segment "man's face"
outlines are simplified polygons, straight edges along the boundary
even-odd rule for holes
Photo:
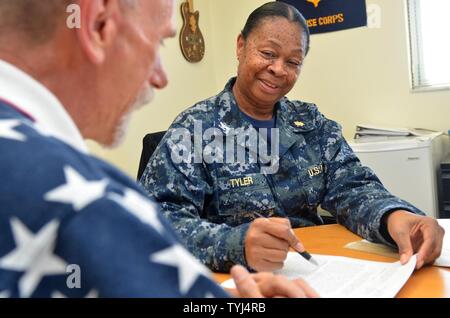
[[[105,64],[107,68],[104,88],[105,94],[100,106],[99,127],[101,136],[98,141],[107,146],[113,146],[118,144],[124,135],[129,116],[132,111],[151,101],[154,88],[163,89],[167,84],[167,78],[160,61],[159,48],[164,39],[172,36],[176,33],[172,18],[173,12],[173,0],[138,0],[136,8],[127,8],[121,25],[118,30],[118,37],[116,46]]]

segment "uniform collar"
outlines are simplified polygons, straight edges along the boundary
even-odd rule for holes
[[[247,129],[252,126],[244,117],[239,109],[232,90],[236,80],[236,76],[229,80],[224,89],[219,95],[218,108],[216,108],[216,117],[218,126],[227,136],[231,133],[236,134],[243,130]],[[290,101],[285,96],[276,104],[277,114],[276,113],[277,121],[276,128],[288,129],[294,133],[305,133],[314,130],[316,127],[316,122],[306,107],[299,107]]]
[[[0,98],[34,121],[38,129],[45,134],[56,138],[66,143],[84,153],[88,153],[88,150],[79,130],[65,109],[56,97],[46,87],[18,68],[0,59]]]
[[[215,108],[216,114],[215,118],[216,122],[216,126],[220,128],[226,136],[237,135],[247,130],[252,127],[251,123],[248,121],[239,109],[234,95],[232,91],[236,78],[233,78],[229,80],[224,89],[219,95],[218,103],[219,107]]]
[[[277,118],[276,126],[279,130],[279,156],[282,157],[294,144],[305,145],[305,140],[303,134],[311,131],[316,128],[316,122],[312,114],[302,102],[291,102],[285,96],[276,104]],[[238,106],[232,90],[234,83],[235,85],[236,77],[229,80],[224,89],[219,95],[217,102],[218,105],[215,109],[215,126],[221,129],[225,136],[244,134],[252,127],[251,123],[244,117]],[[248,145],[243,139],[241,146],[248,149]]]

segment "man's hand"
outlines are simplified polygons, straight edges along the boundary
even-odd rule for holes
[[[391,213],[387,218],[387,228],[390,235],[397,244],[399,250],[400,260],[402,264],[407,263],[413,254],[417,252],[417,260],[416,269],[420,268],[425,264],[431,263],[440,256],[443,242],[444,230],[434,218],[421,216],[402,210],[398,210]]]
[[[250,274],[244,267],[237,265],[231,269],[231,274],[234,280],[236,286],[236,290],[232,291],[232,295],[236,297],[251,298],[260,298],[264,297],[271,298],[277,297],[290,298],[302,298],[306,297],[317,298],[319,296],[307,283],[300,279],[290,281],[286,277],[269,273],[264,273]]]
[[[291,228],[290,221],[286,218],[258,218],[250,224],[245,240],[245,255],[247,263],[251,268],[257,271],[273,271],[281,268],[286,258],[290,247],[294,248],[300,252],[304,252],[304,247],[297,238]]]

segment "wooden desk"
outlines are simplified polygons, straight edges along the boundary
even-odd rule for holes
[[[352,233],[340,225],[325,225],[323,226],[303,228],[294,230],[296,234],[301,240],[310,253],[343,256],[367,260],[392,262],[397,261],[391,258],[344,248],[347,243],[361,240],[360,237]],[[426,267],[414,272],[410,278],[397,295],[400,298],[431,297],[436,298],[443,297],[450,298],[450,269],[446,268],[431,266]],[[227,274],[214,273],[216,280],[220,283],[231,277]]]

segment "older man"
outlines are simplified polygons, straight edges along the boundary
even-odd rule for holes
[[[171,229],[133,181],[108,164],[90,155],[82,138],[89,138],[106,145],[114,145],[120,140],[129,115],[132,110],[150,101],[153,89],[166,87],[167,79],[159,60],[159,47],[162,41],[176,33],[171,19],[173,8],[172,0],[79,0],[72,3],[65,0],[0,0],[0,176],[0,295],[9,297],[94,296],[179,297],[227,296],[223,290],[211,280],[209,271],[194,259],[178,242]],[[292,296],[313,295],[306,285],[268,274],[253,276],[240,266],[232,270],[237,286],[236,294],[242,296]],[[78,29],[66,26],[66,8],[72,4],[78,5],[82,23]]]

